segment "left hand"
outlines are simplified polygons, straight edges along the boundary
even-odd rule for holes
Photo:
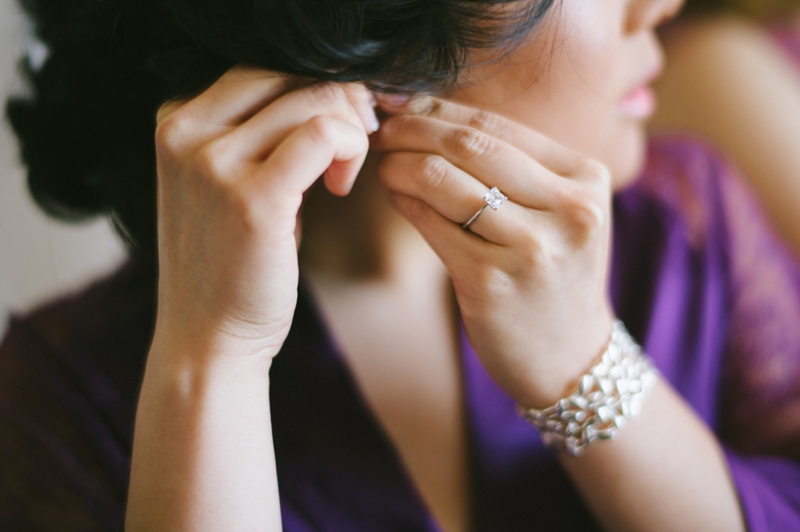
[[[566,395],[599,356],[610,334],[613,318],[607,292],[611,215],[611,182],[607,168],[521,125],[492,114],[440,100],[431,100],[425,111],[410,115],[407,107],[385,120],[371,141],[373,150],[387,152],[379,168],[380,180],[389,188],[392,204],[416,227],[446,266],[452,278],[464,325],[474,349],[493,379],[524,407],[543,407]],[[482,207],[484,194],[493,186],[510,198],[495,211],[488,207],[465,231],[460,226]]]

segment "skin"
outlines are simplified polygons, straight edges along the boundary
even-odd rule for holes
[[[670,65],[657,87],[662,104],[653,124],[654,130],[687,131],[700,134],[730,157],[759,197],[776,227],[796,252],[800,254],[800,213],[796,206],[796,198],[800,196],[800,159],[796,147],[796,139],[800,138],[800,71],[776,45],[759,22],[735,16],[723,16],[706,20],[686,21],[667,34],[666,42]]]
[[[465,441],[453,298],[471,342],[491,377],[522,405],[541,408],[564,396],[601,353],[614,320],[607,294],[612,189],[629,183],[641,164],[643,140],[642,122],[621,111],[618,102],[635,87],[647,82],[660,65],[652,29],[680,6],[675,0],[566,0],[533,39],[497,65],[469,71],[471,85],[442,99],[379,99],[384,119],[378,132],[370,135],[374,118],[364,87],[316,84],[299,88],[273,74],[234,69],[194,101],[166,104],[159,113],[156,139],[158,154],[161,269],[158,320],[139,402],[126,526],[128,530],[280,530],[280,515],[269,419],[268,369],[286,337],[297,297],[299,214],[304,194],[321,173],[331,195],[313,193],[304,207],[303,246],[313,250],[303,269],[369,407],[388,434],[423,499],[446,532],[469,530]],[[660,383],[619,440],[597,444],[579,459],[562,457],[562,463],[602,525],[609,530],[745,530],[718,441],[666,383]],[[478,209],[487,186],[497,186],[511,198],[497,211],[485,211],[466,232],[459,226]],[[370,275],[354,275],[347,253],[355,248],[376,267]]]

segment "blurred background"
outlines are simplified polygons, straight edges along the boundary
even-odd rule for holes
[[[79,224],[66,224],[46,218],[35,206],[28,193],[25,183],[25,171],[19,162],[17,142],[4,119],[0,128],[0,338],[6,329],[10,313],[26,311],[51,298],[68,294],[94,278],[117,267],[124,258],[124,248],[106,220],[101,219]],[[30,46],[27,26],[15,0],[0,0],[0,99],[4,104],[9,95],[23,93],[25,89],[17,73],[17,60]]]

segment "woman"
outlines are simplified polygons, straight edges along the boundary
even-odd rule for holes
[[[255,4],[172,2],[166,14],[155,3],[108,14],[86,10],[76,27],[101,34],[80,52],[102,51],[120,70],[97,81],[118,81],[120,112],[132,119],[148,81],[164,92],[152,99],[158,188],[158,308],[150,351],[142,334],[154,314],[139,264],[73,300],[13,323],[2,354],[4,432],[16,436],[18,460],[4,459],[2,478],[45,479],[47,495],[28,495],[31,522],[53,507],[77,529],[117,525],[127,487],[126,529],[291,530],[770,530],[799,523],[797,368],[799,358],[800,270],[725,166],[691,143],[669,142],[652,147],[642,178],[636,180],[644,155],[643,119],[653,111],[649,85],[661,67],[653,28],[680,7],[672,0],[569,0],[492,5],[475,3]],[[130,130],[113,118],[102,140],[118,158],[99,165],[109,174],[80,181],[109,191],[104,197],[146,261],[149,234],[129,190],[145,195],[135,144],[112,142]],[[130,406],[145,357],[128,487]],[[39,30],[43,38],[66,39],[64,13],[33,11],[56,24]],[[617,316],[629,326],[663,374],[660,380],[614,320]],[[40,116],[33,102],[10,108],[19,133]],[[631,377],[615,387],[597,384],[615,370]],[[58,181],[39,190],[43,203],[58,197]],[[546,448],[516,407],[524,409],[553,450]],[[46,173],[27,146],[33,179]],[[648,391],[640,416],[621,397],[640,399]],[[606,420],[594,397],[614,409]],[[57,205],[87,205],[63,196]],[[302,238],[300,291],[297,247]],[[437,98],[416,93],[439,88]]]
[[[796,251],[800,252],[800,228],[795,199],[800,193],[800,159],[797,140],[800,136],[800,3],[795,0],[740,0],[718,1],[695,0],[687,3],[686,13],[664,33],[668,67],[657,88],[661,105],[653,123],[654,128],[695,132],[707,138],[733,160],[759,197],[776,226]]]

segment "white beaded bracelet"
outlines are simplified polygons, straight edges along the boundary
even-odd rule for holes
[[[598,440],[614,438],[630,419],[638,415],[643,401],[658,379],[658,371],[627,331],[621,321],[615,321],[610,340],[599,362],[581,377],[576,392],[545,409],[527,409],[520,407],[520,413],[538,429],[544,444],[557,451],[565,451],[574,456],[579,456],[587,446]]]

